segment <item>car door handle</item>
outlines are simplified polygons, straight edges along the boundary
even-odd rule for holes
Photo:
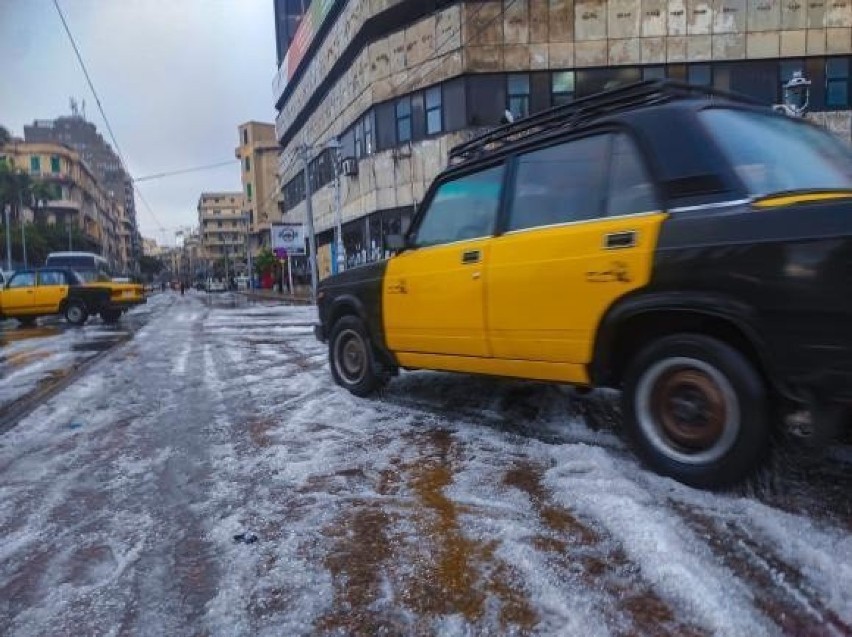
[[[462,259],[461,257],[462,264],[470,264],[479,263],[481,258],[481,252],[478,250],[472,250],[470,251],[466,251],[462,253]]]
[[[636,246],[637,236],[636,231],[622,231],[624,232],[609,233],[604,236],[604,249],[620,249],[632,247]]]

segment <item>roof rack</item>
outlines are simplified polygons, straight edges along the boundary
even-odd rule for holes
[[[599,93],[561,105],[497,128],[451,149],[448,162],[452,166],[476,159],[529,136],[559,128],[569,129],[574,128],[595,118],[644,106],[648,106],[680,99],[701,98],[715,98],[752,104],[760,104],[745,96],[708,87],[696,86],[665,79],[643,81]]]

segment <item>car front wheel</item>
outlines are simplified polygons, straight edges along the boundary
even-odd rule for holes
[[[76,326],[80,326],[84,324],[88,318],[88,311],[85,304],[81,301],[77,300],[71,300],[66,305],[63,313],[66,320],[69,323]]]
[[[359,397],[365,397],[375,392],[383,383],[383,378],[378,372],[371,344],[363,321],[356,316],[344,316],[334,324],[329,341],[329,360],[332,376],[337,384]]]
[[[769,447],[768,406],[766,388],[754,365],[738,351],[722,341],[702,335],[679,334],[654,342],[638,355],[627,372],[622,399],[625,424],[629,438],[639,454],[654,470],[689,485],[704,488],[717,488],[729,486],[742,480],[760,464]]]

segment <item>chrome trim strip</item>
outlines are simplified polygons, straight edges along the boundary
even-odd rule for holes
[[[651,211],[610,216],[602,216],[575,221],[565,222],[554,224],[535,226],[508,231],[499,236],[504,236],[544,229],[593,223],[604,221],[627,219],[661,214],[662,211]]]
[[[668,211],[671,213],[688,212],[693,211],[734,207],[752,203],[752,198],[744,198],[746,199],[735,200],[697,205],[672,208]]]

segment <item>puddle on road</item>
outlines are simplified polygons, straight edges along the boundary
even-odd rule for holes
[[[33,339],[38,339],[60,335],[64,331],[57,326],[43,326],[27,327],[19,326],[19,327],[6,330],[0,330],[0,346],[22,341]]]

